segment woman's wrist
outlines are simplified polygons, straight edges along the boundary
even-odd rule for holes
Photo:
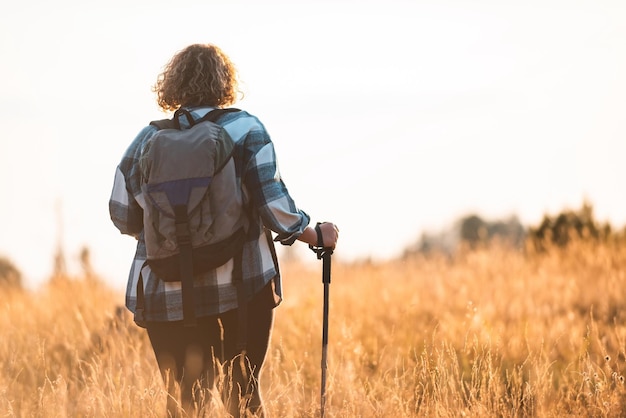
[[[306,243],[310,245],[316,246],[317,244],[317,235],[316,231],[312,228],[307,226],[303,232],[298,238],[298,240],[299,240]]]

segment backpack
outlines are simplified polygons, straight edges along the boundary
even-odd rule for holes
[[[236,175],[233,157],[234,142],[225,129],[215,122],[222,114],[240,110],[232,108],[213,110],[196,122],[188,110],[181,108],[174,113],[174,118],[151,122],[158,130],[145,144],[140,155],[141,189],[145,200],[144,215],[144,238],[146,246],[147,263],[155,274],[164,281],[181,281],[183,310],[185,325],[193,326],[196,322],[194,308],[193,277],[220,266],[235,256],[234,280],[241,281],[240,258],[248,225],[248,219],[244,208],[242,187]],[[143,311],[143,283],[138,283],[138,310]],[[184,114],[190,123],[190,128],[181,128],[179,118]]]

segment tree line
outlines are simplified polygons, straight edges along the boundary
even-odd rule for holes
[[[566,209],[556,214],[545,214],[538,225],[524,226],[515,215],[503,220],[488,220],[476,214],[469,214],[458,219],[448,229],[435,233],[423,233],[417,242],[407,248],[404,255],[439,253],[451,255],[461,247],[469,250],[496,243],[519,249],[530,249],[541,252],[550,247],[565,247],[575,240],[591,240],[600,241],[626,239],[626,227],[615,229],[607,222],[599,222],[594,215],[593,207],[589,202],[584,202],[579,209]]]

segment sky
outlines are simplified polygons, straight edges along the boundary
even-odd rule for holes
[[[192,43],[215,43],[229,55],[239,70],[244,98],[235,105],[261,118],[275,144],[281,174],[296,204],[316,221],[334,221],[340,228],[340,241],[335,256],[344,260],[393,258],[425,232],[438,232],[471,212],[493,221],[515,215],[526,225],[538,224],[544,215],[580,207],[585,199],[593,204],[596,218],[622,228],[626,223],[626,201],[622,179],[626,178],[626,3],[621,0],[569,1],[424,0],[348,1],[189,1],[181,3],[142,0],[98,2],[64,0],[52,2],[24,0],[5,8],[0,16],[0,220],[0,255],[9,258],[21,271],[28,286],[35,286],[50,277],[55,249],[62,245],[70,272],[79,272],[78,259],[83,246],[90,250],[94,270],[114,287],[124,288],[135,244],[132,238],[120,235],[109,220],[108,205],[115,169],[126,147],[149,120],[164,118],[150,89],[171,55]],[[303,258],[315,258],[300,242],[298,252]]]

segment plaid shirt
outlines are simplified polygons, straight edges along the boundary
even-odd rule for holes
[[[310,222],[309,215],[297,208],[279,174],[273,144],[263,124],[255,117],[244,111],[223,114],[218,121],[226,130],[235,142],[234,156],[237,176],[242,180],[244,198],[252,214],[247,241],[244,246],[242,266],[245,292],[248,300],[273,279],[275,298],[277,305],[282,298],[279,270],[270,230],[278,234],[274,240],[290,246]],[[150,321],[174,321],[183,320],[181,282],[166,282],[158,278],[146,263],[146,249],[143,237],[143,209],[145,202],[141,191],[138,159],[143,145],[156,131],[155,127],[147,126],[138,134],[125,153],[116,171],[109,207],[111,218],[114,224],[121,232],[135,237],[138,241],[135,255],[130,270],[126,293],[126,307],[135,314],[137,299],[137,286],[140,270],[143,278],[145,305],[145,320]],[[237,308],[237,292],[232,280],[233,259],[221,266],[194,278],[195,312],[198,317],[216,314]],[[204,116],[211,108],[192,108],[194,119]],[[186,126],[186,119],[181,117],[181,125]]]

